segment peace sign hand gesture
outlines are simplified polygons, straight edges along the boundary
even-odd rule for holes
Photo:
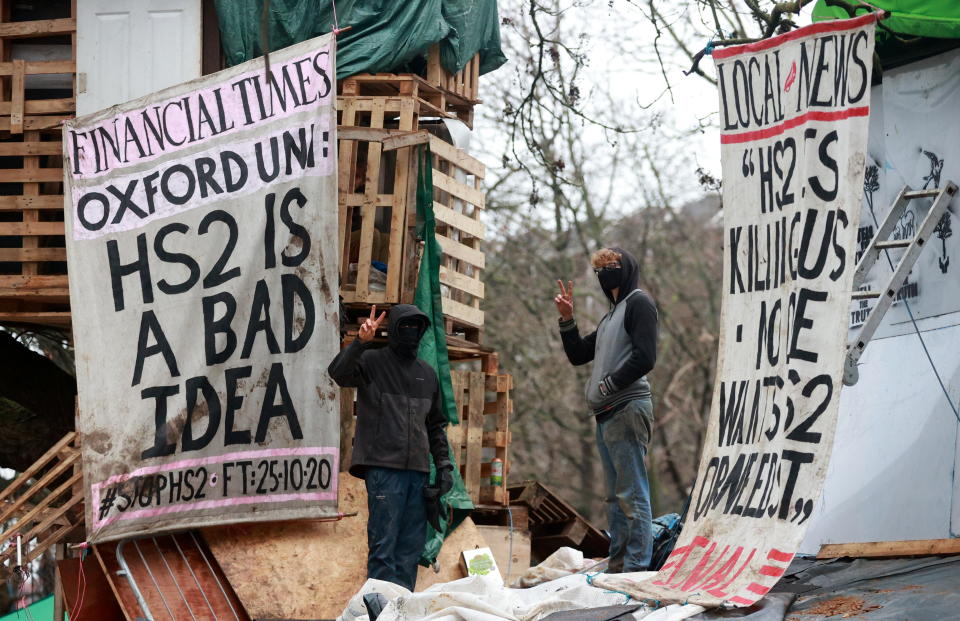
[[[561,279],[556,280],[559,286],[560,292],[554,299],[557,309],[562,319],[566,321],[573,318],[573,282],[569,280],[566,289]]]
[[[375,318],[376,314],[376,305],[373,305],[369,315],[360,326],[358,333],[359,340],[363,343],[368,343],[372,341],[378,329],[386,317],[386,312],[381,312],[380,316]]]

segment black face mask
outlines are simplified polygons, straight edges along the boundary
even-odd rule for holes
[[[397,327],[395,336],[393,342],[398,353],[407,357],[415,357],[417,352],[422,334],[422,328],[419,322],[403,322]]]
[[[605,291],[609,291],[620,286],[622,277],[622,266],[614,269],[609,269],[605,268],[600,270],[598,274],[598,279],[602,289]]]

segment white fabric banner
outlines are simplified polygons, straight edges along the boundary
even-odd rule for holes
[[[866,150],[875,18],[869,15],[857,19],[820,23],[753,44],[714,50],[719,86],[723,175],[724,247],[724,291],[716,384],[703,453],[684,530],[673,552],[655,578],[640,582],[609,577],[595,583],[665,602],[747,606],[764,596],[784,573],[803,538],[812,509],[822,487],[833,442],[845,350]]]
[[[269,71],[262,58],[69,122],[64,132],[67,244],[79,398],[79,414],[89,540],[93,542],[162,531],[236,522],[324,517],[336,514],[339,447],[339,393],[324,369],[339,349],[337,321],[338,304],[335,43],[329,34],[270,54]]]

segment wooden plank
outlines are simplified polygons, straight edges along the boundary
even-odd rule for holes
[[[482,436],[482,443],[484,447],[504,447],[508,446],[510,439],[510,433],[505,431],[495,431],[491,432],[484,432]]]
[[[0,183],[20,183],[61,182],[64,180],[62,168],[27,168],[25,167],[21,169],[13,168],[6,168],[0,169]]]
[[[55,128],[60,126],[65,121],[71,117],[65,116],[34,116],[26,115],[23,121],[23,130],[39,130]],[[0,117],[0,131],[11,131],[11,121],[10,117]]]
[[[70,34],[76,30],[76,18],[62,18],[60,19],[53,19],[0,23],[0,37],[9,39],[16,38],[42,36],[61,34]]]
[[[7,500],[13,493],[22,488],[24,483],[34,476],[43,468],[47,466],[50,461],[73,442],[76,438],[76,432],[72,431],[66,434],[54,446],[49,449],[29,467],[23,472],[19,474],[15,480],[4,488],[0,493],[0,504]]]
[[[380,127],[364,127],[349,125],[345,123],[337,126],[337,140],[352,140],[368,142],[383,142],[384,140],[412,135],[411,132],[397,129],[387,129]]]
[[[835,543],[822,545],[817,555],[817,559],[824,559],[845,557],[858,558],[875,558],[917,556],[960,554],[960,538],[913,540],[856,543]]]
[[[70,312],[44,312],[22,311],[16,311],[14,312],[0,312],[0,324],[10,324],[41,325],[58,327],[63,328],[70,328],[72,324],[71,316]]]
[[[425,129],[417,132],[409,132],[404,134],[391,136],[383,139],[383,151],[390,151],[399,149],[428,143],[432,136]]]
[[[491,551],[502,576],[506,582],[510,583],[526,571],[531,565],[531,544],[530,533],[524,530],[512,529],[508,526],[476,525]]]
[[[25,262],[29,261],[36,262],[66,262],[66,248],[0,248],[0,262]]]
[[[29,114],[72,113],[76,108],[75,98],[58,98],[60,99],[36,100],[27,100],[23,102],[22,113]],[[0,114],[5,115],[10,115],[13,107],[12,102],[0,102]],[[56,153],[62,152],[62,146],[57,142],[47,143],[59,147]]]
[[[434,188],[438,188],[479,208],[484,208],[485,204],[485,193],[481,190],[470,187],[439,171],[434,168],[433,175]]]
[[[473,327],[482,327],[484,322],[484,313],[482,310],[469,306],[446,297],[442,297],[442,310],[444,315],[458,320]]]
[[[479,239],[485,239],[485,227],[482,221],[473,218],[435,201],[434,204],[434,210],[437,221],[450,225],[461,231]]]
[[[25,564],[32,562],[44,554],[50,547],[58,542],[74,530],[82,529],[82,525],[67,524],[59,528],[43,539],[38,541],[30,551],[29,553],[24,554],[24,558]]]
[[[512,380],[512,375],[508,374],[488,374],[486,378],[486,390],[493,392],[502,393],[508,391],[513,387]]]
[[[23,127],[25,88],[24,84],[25,80],[25,70],[26,64],[24,60],[20,59],[12,61],[13,70],[11,84],[10,128],[11,134],[23,134]]]
[[[467,419],[465,469],[464,483],[474,502],[479,502],[480,468],[483,456],[482,450],[483,428],[484,376],[483,372],[469,372],[469,385],[468,389],[469,405],[469,413]]]
[[[67,74],[76,73],[76,63],[72,60],[58,60],[54,61],[25,61],[25,72],[27,75],[48,74]],[[9,76],[14,74],[14,62],[0,62],[0,76]]]
[[[17,515],[29,501],[32,496],[40,492],[45,492],[48,485],[67,470],[78,460],[80,455],[79,451],[74,451],[37,481],[29,486],[23,484],[10,486],[17,487],[19,491],[24,492],[20,497],[10,502],[0,516],[0,523],[5,523],[10,520],[16,518],[19,523],[27,519],[26,515],[17,518]],[[42,467],[50,465],[47,461],[43,461]],[[37,462],[30,467],[36,466]]]
[[[369,278],[371,267],[372,254],[376,215],[376,207],[380,174],[381,158],[381,144],[377,142],[371,142],[368,146],[364,188],[364,202],[361,208],[361,228],[360,241],[357,264],[357,273],[355,294],[358,301],[364,302],[369,300]],[[383,102],[375,102],[370,121],[372,127],[383,127],[384,113]],[[388,266],[388,273],[390,268],[400,266]]]
[[[65,226],[64,222],[0,222],[0,235],[17,236],[65,236]]]
[[[448,143],[433,135],[430,142],[432,152],[456,166],[480,178],[484,178],[486,169],[485,164],[467,153],[467,152]]]
[[[479,298],[483,298],[485,289],[483,282],[478,279],[461,274],[451,269],[441,265],[440,268],[440,282],[449,286],[460,290]]]
[[[61,194],[51,196],[0,196],[0,211],[45,210],[64,210],[64,198]],[[27,155],[24,153],[4,153],[0,147],[0,155]],[[28,143],[4,143],[12,145],[20,145]],[[60,148],[59,143],[51,143],[59,145],[57,151],[59,154]]]
[[[66,275],[60,276],[0,276],[0,298],[9,297],[54,298],[67,301],[69,297],[68,281]]]
[[[82,472],[76,472],[66,481],[60,485],[52,492],[19,518],[16,524],[7,528],[3,533],[2,540],[6,541],[12,534],[18,532],[22,523],[25,523],[37,516],[51,505],[53,501],[59,498],[75,483],[82,480]]]
[[[437,234],[436,238],[444,253],[456,259],[462,260],[482,270],[485,266],[485,256],[483,252],[469,247],[457,241],[451,239],[441,234]]]
[[[407,242],[407,229],[406,224],[408,213],[415,213],[415,194],[413,190],[416,184],[416,176],[410,173],[416,169],[416,162],[410,149],[403,149],[398,152],[396,158],[390,219],[391,223],[388,253],[388,268],[386,290],[391,301],[400,301],[401,289],[401,280],[403,273],[404,246]],[[403,130],[412,130],[414,123],[412,101],[408,100],[401,107],[399,125]]]

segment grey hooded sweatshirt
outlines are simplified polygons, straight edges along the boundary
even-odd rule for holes
[[[560,320],[560,332],[565,352],[572,365],[579,366],[592,361],[594,365],[585,389],[586,402],[596,416],[615,409],[630,400],[650,397],[651,391],[646,376],[655,366],[657,352],[658,316],[655,304],[648,294],[637,287],[639,272],[637,261],[630,253],[620,248],[613,248],[621,257],[622,271],[617,300],[613,298],[612,291],[603,290],[613,307],[601,320],[596,330],[582,338],[574,319],[567,321]],[[600,392],[600,383],[607,378],[613,390],[605,396]]]

